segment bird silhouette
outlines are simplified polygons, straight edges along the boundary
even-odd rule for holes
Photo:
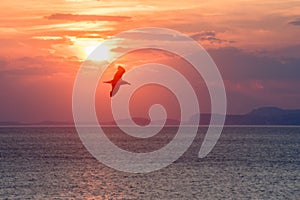
[[[124,67],[118,66],[118,70],[115,74],[113,79],[109,81],[104,81],[104,83],[107,83],[112,85],[112,88],[110,92],[110,97],[111,97],[116,94],[116,93],[119,89],[121,85],[128,84],[130,85],[131,84],[126,81],[122,80],[122,78],[123,74],[127,71],[123,68]]]

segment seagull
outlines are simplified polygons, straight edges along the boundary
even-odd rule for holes
[[[123,67],[119,66],[118,65],[118,70],[115,74],[113,80],[108,81],[104,81],[103,83],[107,83],[112,85],[112,90],[110,92],[110,97],[111,97],[116,94],[116,93],[119,89],[121,85],[127,84],[129,85],[131,84],[126,81],[122,80],[122,77],[125,72],[125,69]]]

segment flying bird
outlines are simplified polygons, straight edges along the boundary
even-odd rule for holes
[[[108,83],[112,85],[112,88],[110,92],[110,97],[112,97],[119,89],[121,85],[128,84],[130,85],[131,84],[127,82],[123,80],[122,81],[122,77],[125,72],[125,69],[123,67],[119,66],[118,65],[118,70],[115,74],[113,80],[108,81],[104,81],[104,83]]]

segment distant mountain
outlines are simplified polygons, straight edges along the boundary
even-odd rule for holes
[[[22,125],[22,123],[21,122],[7,121],[2,121],[1,123],[0,121],[0,126],[15,126]]]
[[[275,107],[261,107],[263,108],[259,108],[255,109],[248,113],[243,115],[227,115],[226,117],[225,124],[228,125],[300,125],[300,110],[286,110]],[[200,124],[203,125],[208,125],[210,121],[211,115],[212,114],[200,114]],[[196,118],[194,115],[191,119],[192,120]],[[220,115],[216,115],[216,117],[220,117]]]
[[[243,115],[226,115],[225,125],[300,125],[300,109],[296,110],[285,110],[280,108],[274,107],[264,107],[255,109],[248,113]],[[34,123],[10,122],[0,122],[0,126],[23,126],[30,125],[35,126],[33,125],[40,126],[59,126],[66,125],[73,126],[75,122],[66,122],[46,121]],[[200,125],[209,125],[212,114],[200,114]],[[149,122],[149,120],[144,118],[134,118],[133,121],[140,125],[147,125]],[[193,115],[189,121],[182,123],[188,125],[197,123],[196,118],[197,120],[197,115]],[[177,125],[181,123],[177,120],[171,119],[167,119],[166,122],[167,125]],[[118,122],[122,125],[128,124],[129,120],[125,119]],[[107,122],[103,125],[115,125],[115,123],[111,122]],[[213,114],[217,119],[223,117],[217,114]],[[155,124],[160,124],[159,120],[152,123]],[[89,126],[89,123],[85,124]]]
[[[132,121],[139,125],[144,126],[149,124],[150,123],[150,119],[140,118],[133,118]],[[168,125],[179,125],[180,123],[180,121],[172,119],[166,119],[166,122],[164,122]],[[126,125],[131,123],[128,123],[132,120],[126,119],[122,120],[120,120],[117,122],[121,125]],[[162,121],[156,120],[158,121],[153,121],[152,123],[153,125],[157,125],[162,124]]]
[[[51,121],[41,121],[43,122],[33,123],[28,125],[52,125],[50,126],[59,125],[74,125],[74,122],[65,122]]]
[[[59,126],[70,125],[74,125],[74,123],[72,122],[66,122],[50,121],[46,121],[31,123],[18,122],[12,121],[3,121],[1,122],[0,120],[0,126]]]
[[[247,124],[248,121],[248,124],[263,125],[300,125],[300,110],[286,110],[275,107],[263,107],[261,108],[255,109],[249,113],[243,116],[243,119],[242,123]]]

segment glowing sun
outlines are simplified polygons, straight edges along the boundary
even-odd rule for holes
[[[88,58],[91,60],[98,61],[108,60],[110,56],[110,47],[105,45],[101,45],[102,42],[95,41],[89,40],[80,40],[82,41],[77,41],[77,45],[80,46],[81,51],[83,55],[82,55],[85,59]],[[96,49],[97,47],[97,52],[95,53],[91,53]]]

